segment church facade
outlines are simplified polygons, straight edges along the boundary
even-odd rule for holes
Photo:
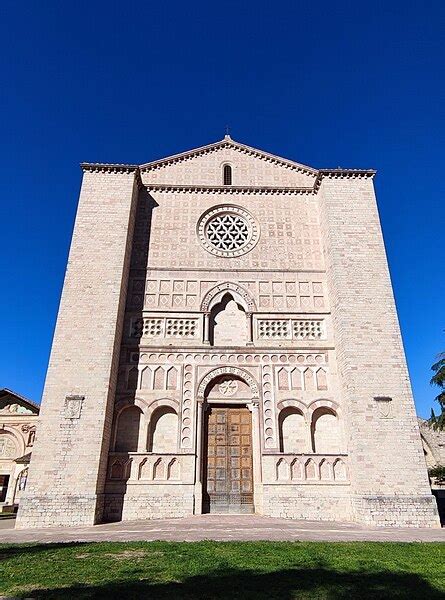
[[[16,511],[26,486],[29,465],[32,452],[39,412],[39,406],[30,400],[13,391],[3,387],[0,391],[0,513],[12,513]]]
[[[221,141],[144,165],[84,164],[82,188],[27,487],[21,500],[17,526],[85,525],[107,521],[176,517],[204,513],[257,513],[271,516],[398,526],[439,526],[436,505],[430,490],[388,270],[374,192],[372,170],[314,169],[225,138]]]

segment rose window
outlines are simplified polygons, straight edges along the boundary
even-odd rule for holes
[[[207,238],[214,247],[220,250],[226,251],[231,250],[238,250],[247,244],[249,237],[249,230],[248,225],[242,217],[232,214],[222,214],[214,217],[208,222],[206,230]]]
[[[259,237],[258,225],[254,219],[248,212],[241,208],[236,206],[221,206],[210,210],[202,216],[198,223],[198,236],[202,245],[207,251],[220,256],[239,256],[251,250],[257,242]]]

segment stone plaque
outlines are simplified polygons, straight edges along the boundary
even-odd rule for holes
[[[65,403],[65,418],[70,419],[79,419],[81,415],[81,411],[84,398],[84,396],[76,395],[66,396]]]
[[[389,419],[393,418],[392,411],[392,397],[379,396],[374,398],[375,402],[376,401],[379,412],[381,418]]]

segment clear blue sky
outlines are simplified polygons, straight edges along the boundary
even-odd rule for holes
[[[438,351],[445,350],[444,287],[443,266],[444,248],[444,42],[445,2],[428,2],[246,2],[83,2],[28,1],[20,3],[3,0],[0,9],[0,158],[1,170],[0,187],[2,231],[0,317],[0,387],[9,387],[39,402],[41,395],[82,175],[78,166],[81,161],[141,163],[220,139],[228,123],[234,139],[316,167],[370,167],[378,169],[376,187],[392,276],[418,411],[428,417],[435,393],[429,385],[430,367]]]

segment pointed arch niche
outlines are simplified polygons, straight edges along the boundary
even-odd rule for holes
[[[210,313],[209,321],[209,341],[211,346],[245,346],[248,340],[248,329],[247,316],[244,307],[236,301],[231,292],[226,292],[219,303],[214,305]]]
[[[253,300],[245,289],[235,283],[227,282],[219,285],[207,292],[201,304],[201,309],[204,313],[204,343],[214,346],[241,346],[252,345],[253,341],[252,334],[252,314],[256,309]]]

